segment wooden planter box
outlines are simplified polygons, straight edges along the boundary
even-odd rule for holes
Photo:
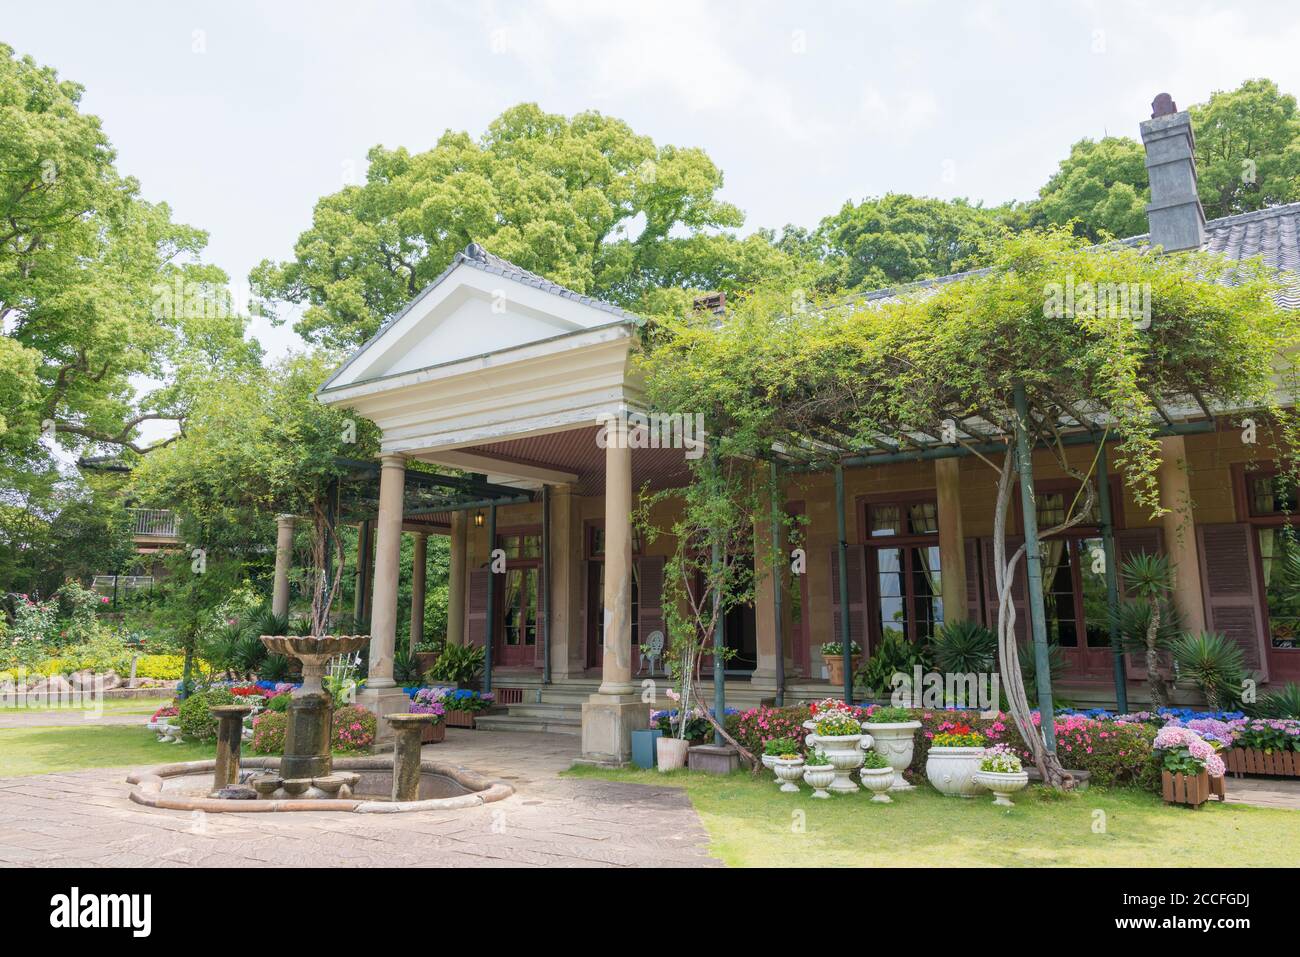
[[[1211,792],[1210,777],[1205,770],[1196,775],[1186,775],[1162,770],[1162,795],[1165,803],[1184,804],[1198,808],[1209,799]]]
[[[446,723],[441,721],[433,725],[427,725],[422,727],[421,744],[430,744],[443,742],[445,740],[446,728]]]
[[[1237,775],[1252,774],[1300,777],[1300,753],[1282,750],[1267,752],[1259,749],[1234,747],[1221,753],[1227,770]]]
[[[445,715],[445,725],[449,727],[464,728],[471,729],[475,728],[475,720],[473,712],[462,710],[448,710]]]

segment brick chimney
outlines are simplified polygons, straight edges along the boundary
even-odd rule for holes
[[[1167,252],[1201,248],[1204,237],[1205,216],[1198,196],[1193,134],[1189,114],[1185,111],[1179,112],[1169,94],[1161,93],[1152,103],[1152,118],[1140,124],[1141,136],[1145,149],[1152,201],[1146,207],[1152,244],[1159,244]]]

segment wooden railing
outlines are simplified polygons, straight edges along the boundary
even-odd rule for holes
[[[175,513],[170,510],[162,509],[128,509],[133,519],[133,533],[136,537],[177,538],[177,523]]]

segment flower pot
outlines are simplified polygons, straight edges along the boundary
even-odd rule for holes
[[[842,687],[844,682],[844,664],[842,654],[822,659],[826,662],[828,673],[828,682],[837,687]],[[854,655],[851,660],[853,672],[856,673],[861,664],[861,655]]]
[[[894,777],[894,769],[890,767],[873,769],[864,767],[860,771],[860,777],[864,786],[873,793],[872,801],[879,803],[893,803],[887,792],[893,789]]]
[[[660,729],[638,729],[631,732],[632,752],[632,762],[635,766],[645,769],[655,766],[656,746],[656,741],[664,735]]]
[[[435,723],[421,726],[421,744],[427,744],[440,743],[445,740],[446,730],[446,725],[442,720]]]
[[[675,737],[661,737],[656,740],[656,762],[660,772],[685,768],[689,749],[689,742]]]
[[[781,783],[780,790],[784,792],[798,793],[799,788],[796,782],[804,777],[804,761],[801,757],[793,760],[775,760],[773,767],[776,776]]]
[[[421,679],[434,665],[440,656],[440,652],[416,652],[414,655],[417,665],[418,674]]]
[[[810,733],[805,739],[806,746],[810,749],[822,750],[830,760],[835,773],[834,780],[829,789],[838,793],[852,793],[857,791],[859,786],[851,779],[851,772],[862,765],[864,758],[863,750],[871,746],[872,740],[870,735],[860,734],[836,736],[824,736]]]
[[[1024,788],[1028,782],[1028,775],[1026,771],[1014,772],[997,772],[980,770],[975,774],[976,782],[986,788],[994,794],[993,804],[1003,806],[1014,806],[1009,796]]]
[[[810,766],[805,764],[803,768],[803,779],[814,791],[812,797],[822,799],[829,798],[828,788],[836,779],[836,769],[830,765],[822,765]]]
[[[893,773],[893,781],[890,791],[906,791],[914,787],[904,779],[903,771],[910,766],[914,753],[914,732],[922,726],[919,721],[892,723],[867,723],[863,725],[864,731],[868,731],[873,739],[872,749],[883,756],[889,763]]]
[[[1162,795],[1165,802],[1173,804],[1185,804],[1194,808],[1198,808],[1207,801],[1210,795],[1209,775],[1207,771],[1201,770],[1198,774],[1190,775],[1175,773],[1165,770],[1162,774]]]
[[[931,784],[944,796],[974,797],[982,786],[975,780],[985,749],[981,747],[932,747],[928,754],[926,764],[926,775]]]

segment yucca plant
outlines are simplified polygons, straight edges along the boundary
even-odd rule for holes
[[[1240,646],[1218,633],[1182,634],[1172,643],[1171,650],[1180,675],[1191,679],[1202,692],[1212,710],[1221,710],[1234,706],[1240,696],[1246,672],[1244,656]]]
[[[1283,688],[1268,693],[1259,698],[1257,702],[1245,708],[1252,716],[1262,718],[1281,718],[1300,719],[1300,685],[1289,681]]]
[[[1148,685],[1154,708],[1168,705],[1168,690],[1158,671],[1162,620],[1167,617],[1168,597],[1172,589],[1172,576],[1168,559],[1163,555],[1140,552],[1124,562],[1121,569],[1126,587],[1136,600],[1146,606],[1146,626],[1140,636],[1140,647],[1146,661]],[[1137,640],[1137,635],[1131,633],[1125,636],[1131,642]]]
[[[994,670],[997,651],[997,636],[993,631],[975,621],[966,620],[945,623],[932,640],[932,649],[934,661],[939,670],[951,674],[989,674]]]
[[[253,620],[251,630],[254,634],[259,635],[283,636],[288,634],[290,619],[288,614],[278,615],[268,608],[259,613]]]

